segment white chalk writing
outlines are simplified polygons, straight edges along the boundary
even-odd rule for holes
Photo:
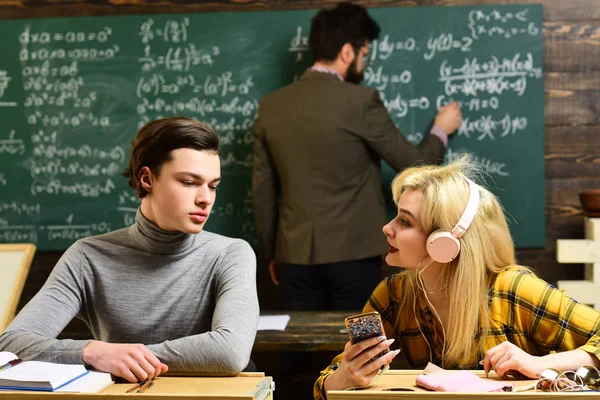
[[[0,154],[5,153],[12,155],[19,154],[24,154],[26,149],[23,139],[14,139],[15,131],[11,129],[8,139],[2,139],[0,136]]]
[[[476,40],[481,38],[482,36],[486,37],[500,36],[507,39],[519,35],[525,35],[536,36],[540,34],[540,30],[535,23],[529,20],[527,8],[516,13],[510,12],[503,12],[496,9],[489,12],[481,10],[474,10],[469,13],[468,22],[468,28],[470,29],[472,38]],[[507,26],[508,23],[517,24],[516,26]]]
[[[468,138],[474,137],[479,141],[489,138],[490,140],[494,140],[498,137],[504,137],[508,135],[515,135],[517,132],[525,130],[528,122],[526,117],[512,117],[506,113],[505,116],[498,120],[493,119],[491,115],[483,115],[473,120],[468,117],[464,118],[458,130],[458,136],[465,136]]]
[[[476,58],[466,59],[460,67],[453,67],[445,59],[441,64],[439,81],[445,82],[445,94],[451,96],[458,93],[468,96],[476,96],[480,93],[500,95],[507,91],[514,91],[521,97],[527,89],[527,77],[541,78],[541,67],[535,67],[531,53],[526,53],[524,60],[518,52],[512,59],[505,58],[499,59],[492,55],[489,60],[481,62]]]
[[[465,154],[469,154],[471,160],[477,164],[487,173],[492,175],[501,176],[505,177],[510,175],[507,169],[509,168],[504,162],[498,161],[494,161],[490,159],[485,157],[481,157],[468,151],[463,149],[453,150],[452,148],[448,148],[445,158],[447,162],[453,161],[461,157]]]

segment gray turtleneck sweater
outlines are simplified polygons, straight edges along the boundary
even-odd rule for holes
[[[82,349],[90,340],[57,340],[57,336],[74,317],[82,319],[90,329],[95,339],[113,343],[143,343],[172,371],[207,372],[227,375],[239,373],[248,363],[256,332],[259,312],[255,281],[256,263],[254,252],[246,242],[203,231],[197,235],[164,231],[146,218],[138,211],[135,225],[106,234],[79,240],[66,251],[39,292],[23,309],[0,337],[0,350],[11,351],[26,360],[40,360],[61,363],[82,363]]]

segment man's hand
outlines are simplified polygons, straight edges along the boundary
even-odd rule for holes
[[[115,344],[98,341],[92,341],[83,348],[82,355],[84,363],[93,367],[98,371],[111,373],[112,375],[123,378],[131,382],[143,381],[147,379],[153,379],[162,373],[167,372],[168,367],[164,364],[145,346],[141,344]]]
[[[454,133],[458,129],[460,125],[462,120],[462,115],[460,109],[457,102],[452,102],[440,108],[435,118],[434,124],[442,129],[448,136]]]
[[[275,285],[279,285],[279,277],[278,279],[279,273],[279,265],[278,263],[274,261],[270,261],[269,266],[268,265],[270,276],[272,281]]]

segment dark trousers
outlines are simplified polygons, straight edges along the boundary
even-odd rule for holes
[[[378,256],[365,259],[315,265],[303,265],[280,263],[279,273],[281,306],[282,310],[342,310],[361,311],[372,292],[381,280],[382,259]]]
[[[381,280],[382,260],[380,256],[366,259],[318,265],[301,265],[280,263],[279,273],[281,309],[290,311],[335,310],[347,310],[349,315],[361,311],[373,290]],[[319,375],[319,371],[326,367],[335,354],[329,354],[329,358],[314,352],[281,352],[279,369],[276,373],[278,392],[275,397],[290,400],[312,399],[312,388]]]

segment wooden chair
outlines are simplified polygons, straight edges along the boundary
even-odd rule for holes
[[[0,333],[4,331],[15,316],[17,308],[36,248],[35,244],[0,244],[0,275],[3,277],[0,280]]]

